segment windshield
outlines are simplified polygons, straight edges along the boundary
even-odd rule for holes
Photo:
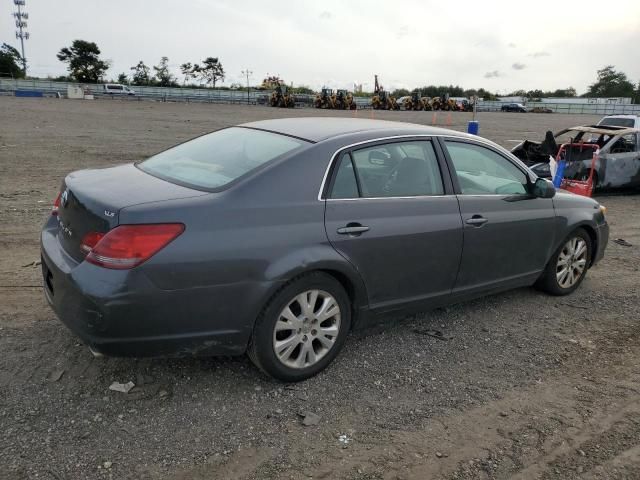
[[[612,126],[616,126],[632,128],[634,127],[634,119],[630,118],[626,118],[606,117],[599,122],[599,125]]]
[[[246,128],[233,127],[207,134],[171,148],[152,157],[137,165],[141,170],[169,181],[186,184],[207,190],[220,188],[258,167],[285,154],[300,148],[308,142],[279,134]]]

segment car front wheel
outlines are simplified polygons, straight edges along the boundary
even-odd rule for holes
[[[584,229],[580,228],[571,233],[551,258],[541,277],[536,283],[536,287],[553,295],[567,295],[577,289],[584,279],[591,261],[592,251],[592,247],[591,240],[588,234]]]
[[[334,277],[322,272],[315,272],[298,278],[287,285],[270,301],[256,323],[248,351],[249,356],[255,365],[269,375],[280,380],[290,382],[303,380],[317,374],[331,363],[342,347],[350,330],[351,314],[351,307],[349,298],[341,284]]]

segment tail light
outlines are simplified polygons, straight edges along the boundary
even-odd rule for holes
[[[90,253],[97,244],[105,235],[104,233],[96,232],[88,232],[84,237],[80,245],[80,248],[83,253],[86,254]]]
[[[52,207],[51,214],[53,216],[57,216],[58,214],[59,207],[60,205],[62,192],[59,192],[54,202]]]
[[[116,269],[129,269],[139,265],[147,260],[180,235],[185,229],[184,224],[143,224],[139,225],[121,225],[106,233],[90,232],[82,239],[81,249],[87,253],[86,261],[105,268]]]

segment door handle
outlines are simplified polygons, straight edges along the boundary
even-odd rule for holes
[[[359,235],[369,230],[369,226],[364,226],[358,223],[349,223],[344,227],[338,228],[337,231],[338,234],[347,235]]]
[[[479,215],[475,215],[465,221],[466,224],[471,225],[477,227],[479,227],[488,222],[488,219],[485,218]]]

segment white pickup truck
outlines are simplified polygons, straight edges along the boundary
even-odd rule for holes
[[[632,115],[609,115],[604,117],[598,122],[597,126],[618,126],[622,127],[640,129],[640,116],[636,115]]]

